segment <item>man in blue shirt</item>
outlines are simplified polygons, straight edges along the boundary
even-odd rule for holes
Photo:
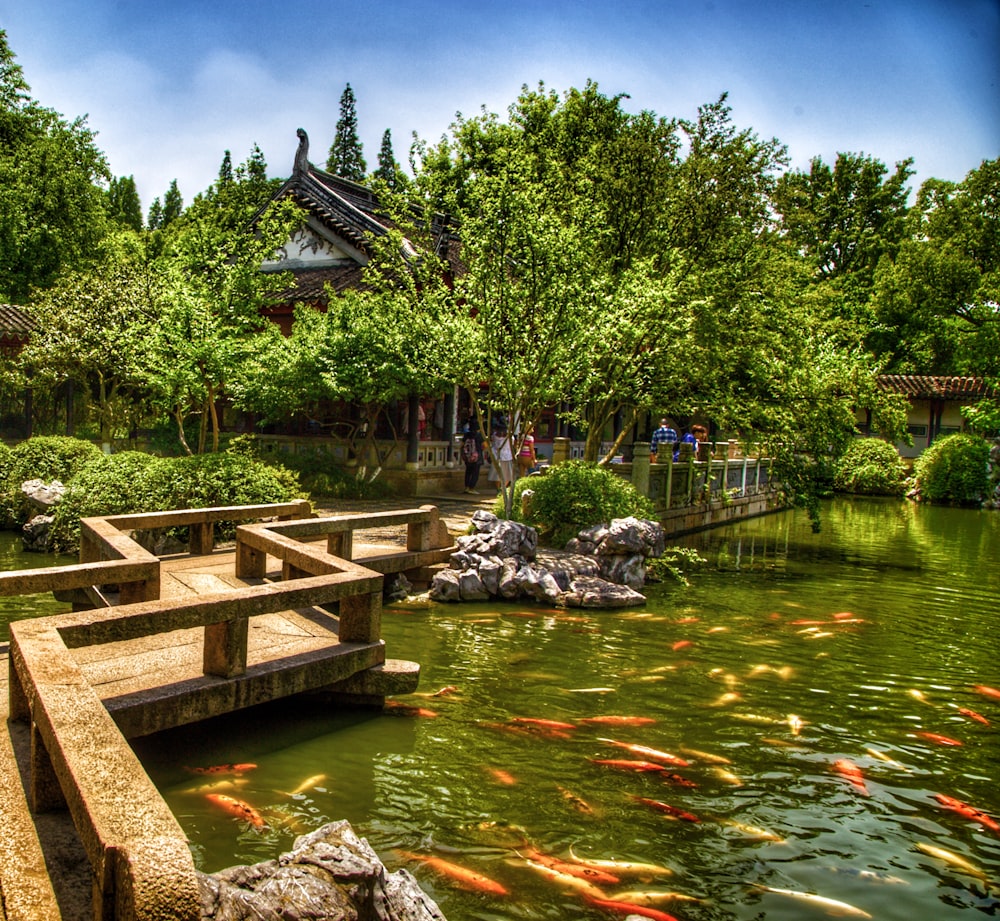
[[[667,418],[662,418],[660,426],[653,432],[650,447],[651,457],[654,461],[657,457],[659,445],[664,443],[673,444],[677,443],[678,437],[676,430],[671,427]]]

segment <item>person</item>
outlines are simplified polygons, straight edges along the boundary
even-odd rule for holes
[[[461,449],[461,456],[465,465],[464,492],[471,495],[478,495],[476,488],[483,462],[483,439],[476,418],[472,417],[463,428],[463,437]]]
[[[499,426],[494,429],[491,438],[490,452],[493,466],[492,478],[498,482],[498,491],[510,486],[513,478],[513,457],[510,439],[505,426]]]
[[[700,444],[704,442],[707,438],[708,433],[706,428],[700,424],[696,424],[681,438],[681,443],[687,443],[692,444],[692,455],[697,461]],[[674,453],[674,460],[679,460],[679,448]]]
[[[522,446],[516,458],[520,477],[528,476],[531,471],[535,466],[537,462],[532,431],[532,427],[528,426],[525,431]]]
[[[670,424],[668,418],[665,417],[661,419],[660,426],[653,432],[650,445],[650,454],[653,461],[657,460],[659,444],[676,444],[678,441],[678,436],[676,431]]]

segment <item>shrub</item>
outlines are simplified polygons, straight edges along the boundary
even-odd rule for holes
[[[878,438],[867,438],[854,440],[837,463],[834,476],[834,486],[838,491],[864,495],[900,495],[904,492],[907,473],[905,464],[894,446]]]
[[[271,467],[253,458],[227,454],[213,454],[174,458],[160,458],[132,451],[109,456],[100,455],[81,469],[71,482],[65,499],[57,508],[52,531],[53,547],[70,552],[78,546],[80,517],[172,509],[259,504],[288,501],[298,497],[300,492],[296,476],[286,470]],[[217,524],[220,535],[232,534],[235,523],[225,522]]]
[[[100,449],[90,442],[66,436],[37,436],[22,442],[11,449],[4,465],[5,471],[0,498],[0,516],[4,528],[18,528],[25,523],[33,512],[20,491],[21,484],[27,480],[36,478],[48,483],[56,479],[66,486],[80,467],[89,460],[103,455]]]
[[[4,483],[7,478],[7,474],[9,467],[12,450],[6,443],[0,441],[0,484]]]
[[[916,461],[915,474],[916,482],[921,498],[935,502],[952,502],[960,504],[973,504],[981,502],[989,491],[988,471],[989,445],[982,437],[968,434],[957,433],[936,440]]]
[[[554,546],[561,546],[581,529],[622,517],[654,518],[654,510],[651,502],[637,492],[632,484],[605,467],[581,461],[569,461],[554,466],[543,476],[521,478],[515,483],[514,500],[514,516],[537,529],[542,539]],[[533,490],[529,513],[522,519],[520,515],[521,495],[525,489]],[[503,501],[499,499],[497,515],[503,514]]]
[[[368,499],[383,498],[393,495],[392,485],[384,479],[370,480],[342,468],[324,451],[306,454],[280,455],[263,458],[264,462],[276,469],[284,469],[297,475],[302,489],[311,496],[327,498],[352,499]],[[256,453],[256,445],[244,439],[235,440],[228,450],[234,453],[249,454]]]

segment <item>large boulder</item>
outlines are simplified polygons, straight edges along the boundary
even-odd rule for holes
[[[38,512],[44,514],[51,513],[52,509],[61,502],[68,488],[57,480],[47,483],[39,479],[33,479],[22,482],[21,491],[28,505]]]
[[[389,873],[365,839],[358,838],[347,821],[330,823],[296,840],[292,850],[273,860],[251,866],[237,866],[212,874],[199,874],[203,919],[214,921],[260,921],[264,919],[306,921],[310,919],[341,919],[345,921],[445,921],[444,915],[405,869]]]

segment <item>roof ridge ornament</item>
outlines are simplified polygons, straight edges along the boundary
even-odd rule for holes
[[[308,159],[309,145],[309,141],[307,133],[301,126],[296,132],[299,139],[299,144],[295,156],[293,167],[293,174],[305,174],[309,172],[310,163]]]

